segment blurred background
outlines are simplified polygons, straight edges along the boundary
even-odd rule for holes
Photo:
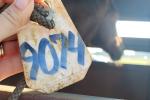
[[[124,45],[124,50],[122,55],[120,59],[115,61],[114,62],[106,51],[99,47],[88,47],[89,50],[92,56],[93,62],[86,77],[83,81],[79,82],[78,83],[61,90],[59,91],[62,92],[79,94],[103,97],[134,100],[150,100],[150,45],[150,0],[113,0],[113,4],[119,16],[115,24],[118,36],[122,38]],[[23,76],[23,74],[19,74],[15,76],[14,76],[3,81],[3,82],[0,83],[3,84],[15,85],[17,81],[12,81],[15,80],[19,80],[19,78]]]

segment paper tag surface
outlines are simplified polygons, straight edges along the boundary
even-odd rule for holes
[[[56,25],[54,29],[49,30],[44,27],[37,24],[38,23],[31,22],[27,25],[19,32],[18,37],[19,41],[20,49],[23,65],[25,77],[26,82],[29,87],[38,91],[40,91],[46,93],[50,93],[56,91],[65,87],[81,80],[84,78],[90,66],[92,61],[88,51],[84,43],[75,27],[67,13],[61,1],[62,0],[47,0],[50,4],[55,12],[54,17],[55,25]]]

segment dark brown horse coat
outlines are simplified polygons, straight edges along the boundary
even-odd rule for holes
[[[123,45],[122,40],[121,38],[117,36],[116,28],[115,24],[117,20],[118,15],[112,1],[110,0],[62,0],[64,4],[74,23],[82,37],[85,42],[87,46],[95,46],[103,48],[106,52],[108,52],[111,57],[114,60],[119,60],[123,52]]]

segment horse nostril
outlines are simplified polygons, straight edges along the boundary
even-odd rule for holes
[[[111,52],[109,52],[110,55],[113,60],[118,60],[122,57],[124,49],[124,45],[122,44],[119,46],[117,46],[113,47]]]
[[[110,55],[113,61],[114,60],[115,61],[120,59],[123,53],[123,51],[121,50],[119,50],[113,53],[110,53]]]
[[[122,38],[121,38],[117,36],[116,35],[114,42],[112,42],[109,49],[112,49],[110,50],[112,51],[109,50],[109,53],[110,55],[113,60],[119,60],[121,57],[123,53],[124,49],[123,41]]]
[[[124,49],[124,45],[122,42],[119,46],[117,45],[113,42],[109,44],[110,45],[106,47],[105,50],[105,51],[109,53],[109,54],[113,61],[114,60],[115,62],[115,60],[119,60],[123,54]]]

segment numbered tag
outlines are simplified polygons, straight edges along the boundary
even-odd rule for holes
[[[61,1],[62,0],[47,0],[51,7],[53,8],[54,12],[53,17],[55,24],[55,28],[50,30],[33,22],[31,22],[27,25],[19,32],[18,36],[20,48],[21,55],[23,64],[25,79],[28,86],[33,89],[46,93],[50,93],[56,91],[65,87],[81,80],[84,78],[88,70],[92,60],[83,41],[67,13]]]

